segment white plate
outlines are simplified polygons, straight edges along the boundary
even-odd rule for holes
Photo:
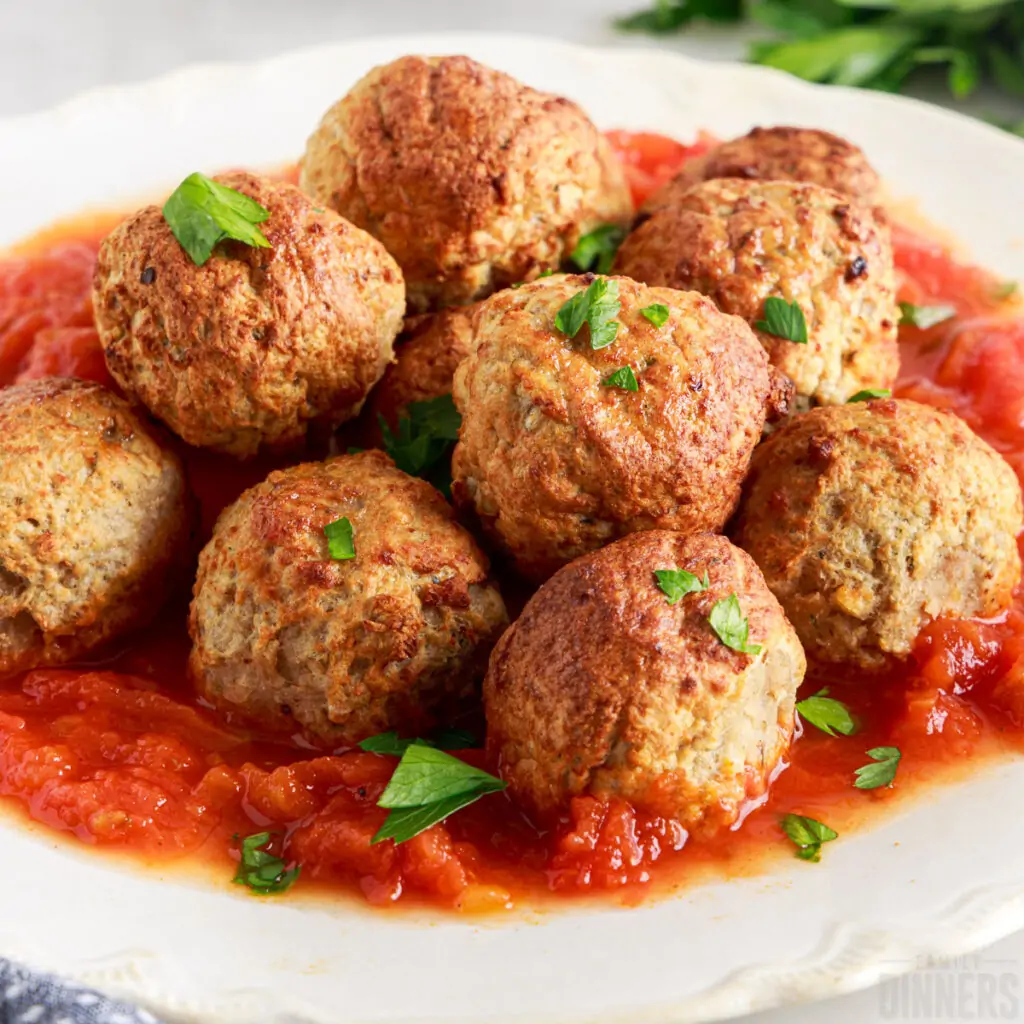
[[[915,956],[965,954],[1024,925],[1024,816],[1019,813],[1024,764],[1017,761],[940,792],[871,830],[833,844],[821,866],[788,860],[770,876],[709,885],[652,906],[629,910],[591,908],[483,925],[442,916],[431,922],[299,899],[265,902],[227,891],[118,869],[108,861],[75,855],[43,832],[4,826],[0,847],[0,952],[92,982],[170,1016],[225,1024],[263,1022],[673,1021],[708,1020],[855,989],[912,966]],[[726,137],[758,123],[801,123],[834,129],[863,145],[896,194],[918,196],[923,212],[962,239],[975,257],[1009,276],[1024,278],[1024,249],[1016,232],[1024,197],[1024,144],[981,124],[912,101],[856,91],[813,87],[769,70],[692,61],[666,52],[582,49],[543,40],[504,36],[431,36],[377,40],[306,51],[255,65],[197,67],[140,87],[94,92],[50,112],[0,123],[0,246],[86,206],[117,206],[176,182],[195,168],[274,165],[296,158],[322,112],[369,67],[407,52],[463,52],[581,102],[600,125],[656,130],[687,139],[702,126]]]

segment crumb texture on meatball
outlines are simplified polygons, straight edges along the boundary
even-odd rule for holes
[[[62,663],[85,654],[107,640],[148,622],[183,578],[194,551],[191,541],[193,507],[179,459],[159,443],[127,403],[98,385],[69,379],[48,378],[0,390],[0,674]]]
[[[721,310],[744,318],[753,328],[765,318],[765,300],[775,297],[799,304],[807,324],[809,341],[804,345],[756,330],[774,365],[794,382],[800,404],[840,404],[862,389],[892,387],[899,369],[894,261],[889,229],[868,208],[821,186],[782,181],[719,179],[701,183],[651,215],[629,235],[618,252],[614,271],[655,286],[694,290],[711,297]]]
[[[1022,519],[1020,486],[1010,466],[956,416],[907,400],[884,400],[812,410],[773,435],[755,454],[735,532],[737,542],[753,556],[796,629],[812,662],[879,670],[909,655],[919,631],[934,618],[992,616],[1008,607],[1021,570],[1017,541]]]
[[[256,200],[270,212],[261,228],[271,248],[254,248],[235,241],[222,241],[203,267],[196,266],[173,235],[158,206],[146,207],[127,219],[105,239],[99,250],[93,293],[96,322],[109,371],[120,386],[189,443],[245,457],[264,449],[300,447],[312,426],[329,429],[358,414],[367,395],[392,359],[392,344],[401,327],[405,305],[404,284],[399,267],[378,241],[329,210],[320,208],[293,186],[239,171],[216,177],[217,181]]]
[[[417,312],[467,303],[562,263],[582,235],[603,223],[627,224],[633,213],[622,169],[606,141],[576,104],[529,88],[507,75],[460,56],[430,58],[407,56],[371,71],[328,111],[308,142],[301,166],[301,185],[307,192],[379,238],[400,263],[406,278],[410,311]]]
[[[578,795],[616,796],[675,819],[697,832],[711,831],[736,821],[744,800],[762,794],[792,737],[795,695],[805,671],[805,657],[795,634],[751,559],[721,536],[650,531],[623,539],[564,567],[539,589],[493,651],[484,687],[489,749],[517,802],[544,818]],[[740,653],[722,644],[708,622],[713,605],[735,593],[749,623],[750,643],[762,646],[758,655]],[[710,587],[671,604],[656,583],[655,570],[684,569],[702,578],[707,572]]]
[[[488,577],[488,563],[469,534],[454,522],[448,504],[429,484],[402,474],[382,452],[372,451],[276,471],[224,511],[201,557],[190,616],[191,673],[198,690],[214,704],[274,731],[300,731],[316,743],[352,742],[391,728],[412,736],[434,726],[438,714],[457,706],[475,691],[492,645],[508,621],[500,594]],[[323,527],[345,516],[353,527],[355,558],[332,560]]]
[[[691,532],[719,530],[733,512],[753,448],[761,436],[769,406],[778,396],[765,353],[743,320],[722,314],[702,295],[649,287],[618,277],[618,333],[612,345],[594,351],[586,326],[572,339],[554,325],[560,307],[594,281],[593,275],[556,275],[489,298],[474,316],[473,349],[456,371],[453,397],[464,420],[453,458],[453,498],[476,516],[493,541],[511,554],[522,574],[540,581],[577,556],[634,531],[661,528]],[[632,366],[639,384],[636,393],[602,383],[623,365]],[[656,327],[641,311],[656,303],[669,309],[667,321]]]
[[[795,181],[819,185],[857,200],[867,205],[876,205],[880,200],[880,179],[861,149],[842,137],[820,129],[785,126],[756,127],[745,135],[719,144],[702,156],[690,161],[678,175],[659,189],[644,203],[641,212],[648,213],[673,204],[692,187],[704,181],[723,178]]]

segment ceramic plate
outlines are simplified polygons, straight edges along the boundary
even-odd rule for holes
[[[91,982],[173,1018],[214,1022],[564,1022],[704,1021],[851,990],[910,967],[921,954],[963,954],[1024,925],[1024,816],[1019,813],[1024,761],[989,769],[971,780],[937,791],[875,827],[835,844],[819,867],[786,858],[768,875],[699,887],[651,905],[629,910],[592,906],[486,923],[370,912],[346,902],[261,901],[225,887],[137,872],[72,850],[40,831],[0,823],[0,875],[5,881],[0,913],[0,952]],[[667,52],[584,49],[542,40],[505,36],[428,36],[369,41],[315,49],[248,66],[196,67],[139,87],[96,91],[47,113],[0,122],[0,247],[82,207],[120,207],[175,183],[193,169],[272,166],[296,159],[323,111],[370,67],[408,52],[465,52],[539,87],[578,99],[601,126],[656,130],[687,140],[702,126],[727,137],[762,122],[825,126],[862,144],[896,195],[917,196],[922,212],[962,240],[973,257],[1006,275],[1024,279],[1024,255],[1016,215],[1024,206],[1024,144],[976,122],[916,102],[878,94],[814,87],[763,68],[696,62]]]

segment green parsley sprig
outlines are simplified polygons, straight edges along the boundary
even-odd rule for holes
[[[632,367],[628,365],[623,365],[601,381],[602,386],[607,387],[614,387],[633,392],[637,392],[639,389],[638,381]]]
[[[392,431],[382,415],[377,418],[382,437],[384,449],[403,472],[426,479],[448,496],[450,491],[450,452],[458,438],[461,422],[461,417],[449,393],[430,400],[411,402],[399,418],[396,430]]]
[[[851,404],[879,399],[891,398],[892,393],[890,389],[878,388],[876,389],[864,389],[854,394],[847,400],[847,404]]]
[[[555,318],[555,326],[570,338],[575,338],[585,323],[589,325],[591,346],[595,350],[605,348],[614,342],[620,325],[615,318],[621,310],[618,281],[598,276],[586,289],[575,294],[560,307]]]
[[[359,746],[363,751],[401,757],[411,744],[417,743],[445,750],[454,750],[472,748],[478,744],[477,736],[467,730],[457,729],[444,729],[435,734],[432,739],[416,738],[400,738],[396,732],[390,731],[369,737],[359,742]]]
[[[709,576],[706,569],[702,579],[689,571],[681,569],[654,570],[657,585],[667,599],[668,604],[673,605],[677,603],[686,595],[707,590],[710,586]]]
[[[626,229],[614,224],[605,224],[582,236],[570,256],[572,262],[581,272],[594,271],[599,274],[609,274],[616,254],[626,236]]]
[[[855,770],[856,780],[854,784],[857,789],[867,790],[891,786],[896,776],[898,767],[902,754],[898,747],[887,746],[874,748],[867,751],[867,756],[871,758],[872,762]]]
[[[796,856],[801,859],[812,862],[819,862],[821,858],[821,849],[823,844],[834,840],[839,837],[837,832],[816,819],[791,813],[786,815],[781,821],[781,827],[785,833],[797,847]]]
[[[640,312],[654,327],[659,328],[668,320],[670,313],[669,309],[665,304],[655,303],[641,309]]]
[[[342,517],[325,525],[323,531],[328,541],[329,552],[332,559],[337,560],[349,560],[355,558],[354,535],[353,527],[348,517]]]
[[[955,316],[957,311],[955,307],[947,304],[935,305],[917,305],[907,302],[900,302],[901,317],[900,326],[908,325],[924,330],[930,328]]]
[[[285,860],[269,852],[268,848],[277,840],[270,832],[265,831],[241,839],[237,834],[234,838],[237,843],[240,839],[240,858],[237,871],[233,881],[246,886],[257,894],[264,895],[279,893],[288,889],[299,876],[300,870],[298,866],[288,867]]]
[[[211,256],[215,246],[222,240],[233,239],[254,247],[269,248],[270,244],[256,225],[265,222],[269,217],[269,211],[250,197],[216,182],[197,172],[185,178],[163,205],[162,214],[175,237],[196,265],[203,266]]]
[[[840,735],[849,736],[856,732],[857,726],[847,706],[842,702],[828,696],[829,691],[827,687],[797,703],[796,708],[802,719],[830,736]]]
[[[743,615],[737,595],[734,593],[714,604],[709,617],[709,622],[713,630],[723,644],[736,651],[753,656],[758,655],[762,649],[761,645],[749,644],[749,619]]]
[[[808,334],[806,320],[803,312],[797,301],[789,302],[777,296],[771,296],[765,299],[763,310],[764,318],[755,322],[754,327],[767,333],[800,344],[808,344]]]

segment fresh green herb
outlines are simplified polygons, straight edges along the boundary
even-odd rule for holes
[[[733,593],[728,597],[717,602],[712,608],[709,618],[710,625],[723,644],[736,651],[753,656],[758,655],[763,648],[759,645],[748,643],[749,633],[749,623],[747,618],[743,616],[737,595]]]
[[[787,814],[781,821],[781,827],[785,833],[797,847],[796,856],[801,859],[817,863],[821,858],[821,848],[824,843],[832,841],[838,837],[838,833],[823,823],[812,818],[795,814]]]
[[[615,24],[620,30],[664,34],[672,33],[698,19],[704,19],[715,22],[735,22],[741,19],[741,0],[656,0],[651,9],[638,11],[630,15],[616,19]]]
[[[329,552],[332,559],[339,560],[348,560],[355,557],[353,530],[352,524],[346,516],[327,524],[324,528],[324,533],[327,537]]]
[[[298,866],[288,868],[285,861],[281,858],[268,852],[268,848],[273,838],[270,832],[262,832],[250,836],[241,840],[239,865],[233,881],[246,886],[260,895],[279,893],[288,889],[299,876],[300,870]],[[241,838],[236,835],[233,839],[237,841]]]
[[[670,314],[669,308],[665,305],[656,303],[643,308],[640,311],[645,318],[656,327],[659,328],[666,322]]]
[[[467,730],[455,729],[445,729],[438,732],[432,739],[416,738],[400,738],[396,732],[390,731],[369,737],[359,742],[359,746],[363,751],[401,757],[410,745],[419,744],[444,750],[454,750],[470,748],[477,745],[477,737]]]
[[[590,327],[591,349],[601,349],[613,343],[618,332],[619,324],[615,319],[622,307],[618,297],[618,282],[613,279],[598,277],[585,290],[575,294],[558,310],[555,320],[555,326],[567,336],[575,338],[585,322]]]
[[[570,259],[580,271],[594,271],[600,274],[606,274],[610,272],[616,253],[626,235],[625,229],[615,224],[605,224],[582,236],[571,254]]]
[[[634,372],[631,366],[626,365],[616,370],[602,381],[602,386],[609,387],[614,387],[634,392],[638,392],[638,382]]]
[[[1001,301],[1008,299],[1016,294],[1019,289],[1019,284],[1017,281],[1010,280],[1003,282],[994,289],[993,294],[994,298]]]
[[[665,594],[668,604],[673,605],[688,594],[707,590],[710,585],[707,569],[702,579],[686,570],[678,569],[654,570],[654,574],[659,589]]]
[[[900,750],[896,747],[876,747],[866,752],[873,762],[857,769],[855,773],[857,777],[854,784],[856,788],[866,790],[889,786],[895,778],[899,762],[902,756]]]
[[[450,451],[458,439],[461,417],[450,394],[446,394],[430,400],[411,402],[399,418],[396,431],[392,431],[382,416],[377,416],[384,447],[399,469],[411,475],[426,479],[448,496],[450,491]]]
[[[224,239],[233,239],[254,247],[270,248],[270,244],[256,225],[268,220],[269,211],[251,198],[237,191],[222,185],[199,173],[193,173],[184,179],[163,206],[163,216],[176,238],[196,265],[203,266],[210,257],[215,246]]]
[[[370,842],[375,843],[390,838],[397,843],[404,842],[484,795],[504,790],[507,784],[491,775],[431,746],[415,742],[408,745],[388,785],[376,804],[391,811],[384,824]]]
[[[879,399],[890,398],[892,394],[891,389],[879,388],[869,388],[857,392],[847,400],[847,404],[874,400]]]
[[[811,696],[797,703],[796,708],[802,719],[831,736],[839,734],[846,736],[852,735],[856,730],[856,724],[845,704],[828,696],[829,691],[827,686]]]
[[[796,301],[790,303],[780,297],[772,296],[764,301],[764,319],[755,322],[755,327],[769,334],[800,344],[807,344],[808,338],[806,321],[802,309]]]
[[[927,329],[954,317],[957,309],[951,305],[917,305],[907,302],[900,302],[901,316],[900,325],[909,325],[921,329]]]

